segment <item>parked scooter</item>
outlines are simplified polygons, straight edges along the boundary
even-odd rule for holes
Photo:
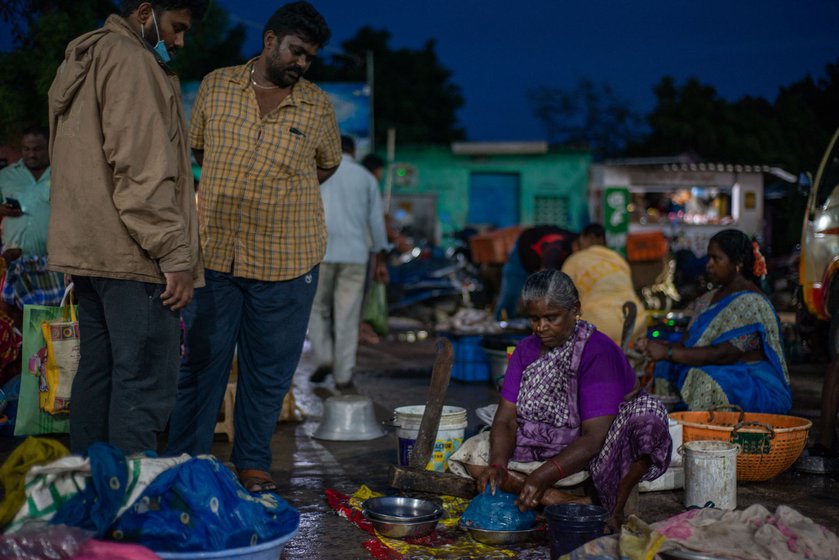
[[[424,247],[426,248],[414,248],[410,255],[401,255],[392,260],[389,269],[391,281],[388,287],[389,313],[412,317],[426,323],[439,321],[455,312],[459,307],[472,307],[474,297],[482,292],[483,287],[478,279],[477,271],[464,254],[453,251],[444,251],[439,248]]]

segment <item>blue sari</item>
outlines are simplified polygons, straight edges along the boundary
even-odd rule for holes
[[[689,410],[705,410],[714,405],[737,405],[749,412],[785,414],[791,407],[791,394],[787,367],[784,359],[781,339],[780,320],[766,296],[755,292],[745,291],[731,294],[711,305],[696,317],[689,328],[685,347],[703,347],[721,344],[745,335],[759,335],[765,360],[719,365],[690,366],[663,360],[656,364],[654,377],[675,384]]]

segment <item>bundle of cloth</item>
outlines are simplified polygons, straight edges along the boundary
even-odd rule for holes
[[[4,478],[7,494],[0,511],[7,513],[19,506],[6,529],[7,535],[38,529],[48,531],[50,527],[63,526],[82,529],[98,539],[139,544],[160,552],[196,552],[225,550],[274,541],[295,531],[299,524],[299,512],[274,493],[250,494],[237,480],[234,474],[213,456],[192,457],[185,455],[163,458],[138,455],[127,457],[117,448],[109,444],[91,444],[86,456],[68,455],[47,439],[30,438],[10,456],[3,468],[15,472],[15,480],[10,486]],[[57,458],[24,470],[27,460],[34,461],[44,457]]]
[[[788,506],[780,505],[772,512],[762,505],[756,504],[743,510],[727,511],[713,508],[693,509],[650,525],[631,515],[619,535],[600,538],[590,542],[569,554],[562,560],[615,560],[620,559],[637,560],[668,557],[668,552],[676,554],[682,551],[702,554],[707,557],[731,560],[794,560],[839,558],[839,536]]]

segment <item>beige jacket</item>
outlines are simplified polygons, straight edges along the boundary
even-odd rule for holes
[[[48,237],[49,269],[74,274],[165,284],[163,273],[191,270],[197,286],[203,284],[203,278],[192,171],[187,149],[188,143],[177,78],[161,63],[122,17],[111,15],[101,29],[85,34],[70,43],[49,92],[50,152],[52,170],[51,215]]]

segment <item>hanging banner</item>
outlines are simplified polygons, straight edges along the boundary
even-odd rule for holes
[[[370,152],[371,138],[370,122],[371,118],[370,89],[367,84],[362,82],[357,83],[328,82],[317,84],[328,96],[333,105],[341,134],[352,136],[356,143],[356,156],[358,160]]]
[[[604,228],[606,231],[606,236],[607,246],[626,257],[626,244],[629,225],[629,215],[627,210],[627,206],[629,202],[629,189],[625,187],[606,187],[604,190]]]

